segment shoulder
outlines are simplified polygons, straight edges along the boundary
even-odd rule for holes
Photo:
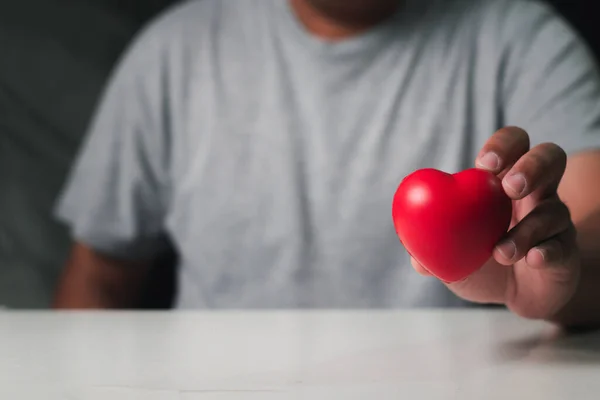
[[[520,46],[529,46],[530,42],[541,37],[550,38],[572,38],[578,36],[566,20],[550,5],[541,0],[412,0],[413,6],[419,14],[425,15],[423,28],[429,37],[439,38],[448,46],[452,45],[462,47],[467,46],[488,57],[496,53],[505,51],[507,47]]]
[[[544,1],[538,0],[483,0],[480,4],[476,13],[484,23],[480,25],[481,33],[487,36],[502,48],[510,48],[515,47],[524,49],[540,43],[546,43],[550,46],[566,41],[583,43],[582,39],[574,28],[553,6]]]
[[[492,39],[497,42],[532,36],[550,27],[554,30],[554,34],[573,35],[573,29],[565,19],[547,2],[540,0],[429,0],[424,3],[428,5],[430,14],[436,15],[437,22],[446,27],[460,27],[474,34],[478,34]]]
[[[560,15],[553,6],[542,0],[468,0],[464,1],[458,0],[448,0],[443,7],[450,9],[461,9],[463,17],[473,20],[474,19],[486,22],[487,26],[494,28],[516,29],[519,30],[531,28],[528,24],[534,21],[550,19],[564,22]]]
[[[532,80],[536,76],[547,76],[552,72],[556,74],[554,78],[569,82],[569,77],[577,74],[581,71],[595,69],[595,57],[588,43],[571,23],[551,5],[539,0],[486,0],[487,5],[482,12],[482,18],[486,23],[481,26],[481,35],[484,39],[484,44],[495,51],[508,77],[517,74]]]
[[[569,60],[589,65],[594,57],[587,43],[579,33],[553,6],[542,0],[430,0],[430,4],[436,4],[437,26],[442,26],[442,34],[447,42],[454,39],[453,44],[461,48],[467,47],[472,54],[472,59],[487,69],[492,68],[500,73],[520,70],[526,61],[529,65],[538,64],[535,68],[541,73],[544,65],[551,64],[568,56]],[[455,33],[448,36],[448,32]]]

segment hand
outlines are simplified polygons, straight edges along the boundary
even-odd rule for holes
[[[497,303],[504,304],[515,313],[526,318],[550,319],[564,307],[574,294],[578,285],[580,270],[580,257],[576,242],[576,233],[567,206],[558,198],[557,189],[566,167],[566,154],[559,146],[549,143],[541,144],[531,149],[528,134],[520,128],[509,127],[497,131],[483,147],[476,161],[476,166],[493,172],[501,178],[505,192],[513,201],[513,215],[509,232],[498,244],[491,259],[479,270],[461,282],[447,284],[450,290],[465,300],[482,303]],[[420,274],[429,275],[425,269],[412,258],[411,263]]]

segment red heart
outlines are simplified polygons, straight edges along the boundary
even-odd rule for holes
[[[392,215],[397,234],[408,253],[433,275],[445,282],[454,282],[462,280],[480,268],[492,255],[493,249],[509,228],[512,214],[512,202],[506,194],[498,177],[490,172],[479,169],[469,169],[452,175],[435,169],[423,169],[414,172],[403,179],[394,196],[392,208]]]

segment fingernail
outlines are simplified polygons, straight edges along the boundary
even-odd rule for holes
[[[537,248],[535,250],[540,256],[543,261],[545,261],[547,256],[547,251],[543,249]]]
[[[494,171],[498,169],[500,165],[500,159],[497,154],[496,154],[492,152],[489,152],[485,154],[478,160],[477,164],[482,167],[489,170]]]
[[[506,184],[515,194],[520,195],[525,191],[526,185],[526,181],[524,177],[521,173],[517,173],[506,177],[504,180]]]
[[[497,248],[503,257],[510,261],[511,260],[515,257],[516,251],[516,246],[514,242],[512,241],[505,241],[498,245]]]

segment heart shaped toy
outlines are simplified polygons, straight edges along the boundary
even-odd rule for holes
[[[441,280],[448,283],[462,280],[478,270],[492,255],[494,247],[507,231],[510,225],[512,213],[512,201],[506,194],[498,177],[489,171],[472,168],[454,174],[450,174],[434,169],[422,169],[414,172],[403,179],[394,195],[392,209],[393,222],[398,236],[408,253],[429,272]]]

